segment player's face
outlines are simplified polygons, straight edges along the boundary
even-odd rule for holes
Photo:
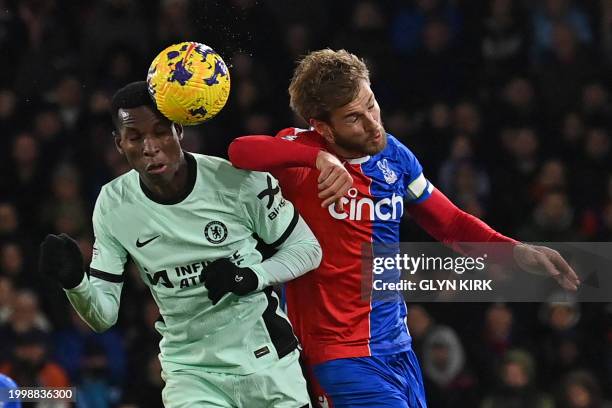
[[[329,122],[315,127],[335,149],[338,154],[347,158],[353,158],[376,154],[385,148],[387,140],[386,133],[382,124],[379,106],[369,84],[363,79],[360,83],[359,92],[355,99],[343,106],[332,111]]]
[[[119,110],[120,131],[115,140],[117,148],[126,158],[130,166],[137,171],[144,180],[154,184],[162,182],[171,182],[179,169],[182,158],[182,152],[180,144],[182,129],[165,119],[161,118],[148,107],[143,106],[135,108]]]

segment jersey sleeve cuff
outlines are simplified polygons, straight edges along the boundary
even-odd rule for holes
[[[90,271],[89,273],[91,277],[94,277],[108,282],[115,283],[123,283],[124,279],[124,277],[123,273],[116,274],[114,273],[110,273],[99,270],[92,267],[90,267]]]
[[[266,279],[267,274],[265,270],[261,265],[262,264],[257,264],[247,267],[250,269],[254,272],[257,277],[258,281],[258,285],[257,286],[256,291],[260,291],[269,286],[270,286],[270,282]]]
[[[65,292],[69,293],[73,293],[77,294],[86,292],[87,291],[87,287],[89,284],[89,280],[87,274],[83,274],[83,278],[80,283],[76,286],[70,289],[64,289]]]

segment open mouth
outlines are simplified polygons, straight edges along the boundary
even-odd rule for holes
[[[167,169],[167,165],[163,164],[148,164],[146,168],[147,173],[152,174],[158,174],[162,173]]]

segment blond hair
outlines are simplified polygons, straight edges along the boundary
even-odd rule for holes
[[[353,100],[358,94],[360,87],[359,80],[364,80],[369,84],[369,71],[363,60],[343,49],[336,51],[329,49],[324,49],[312,52],[304,57],[299,63],[294,72],[289,88],[291,109],[307,121],[312,118],[322,120],[328,120],[331,111],[345,105]]]

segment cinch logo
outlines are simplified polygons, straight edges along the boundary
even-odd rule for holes
[[[345,212],[337,212],[333,203],[328,206],[328,211],[333,218],[342,220],[346,219],[353,220],[382,220],[399,219],[403,214],[403,198],[394,193],[390,198],[384,198],[375,202],[371,199],[365,197],[357,199],[358,192],[356,188],[351,188],[348,192],[349,198],[343,197],[341,200],[345,207]],[[347,203],[348,205],[348,215],[347,212]]]

